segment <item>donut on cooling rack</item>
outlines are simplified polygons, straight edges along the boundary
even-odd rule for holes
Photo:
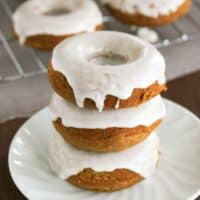
[[[166,90],[165,79],[165,62],[163,56],[158,52],[156,48],[151,45],[144,42],[136,37],[123,33],[108,31],[98,31],[100,32],[89,33],[74,37],[61,43],[54,49],[52,59],[49,65],[48,72],[49,81],[56,92],[66,100],[76,104],[81,107],[92,108],[96,107],[100,110],[118,108],[125,108],[137,106],[147,101]]]
[[[80,33],[96,31],[97,30],[101,30],[103,25],[103,21],[101,13],[94,1],[90,0],[50,0],[30,0],[24,2],[15,12],[13,16],[14,31],[17,37],[21,43],[32,47],[41,49],[46,50],[50,50],[55,47],[58,43],[64,39]]]
[[[131,186],[152,175],[157,167],[159,161],[160,151],[159,141],[157,136],[154,133],[143,142],[125,151],[118,152],[112,153],[97,153],[79,150],[64,141],[62,137],[58,134],[54,134],[52,140],[50,141],[49,154],[49,160],[51,167],[58,175],[62,179],[67,181],[72,184],[82,188],[87,189],[99,191],[113,191],[122,189]]]
[[[105,2],[106,6],[112,15],[114,16],[121,21],[125,23],[132,24],[140,26],[146,26],[153,27],[167,24],[171,23],[175,21],[180,17],[187,13],[189,9],[191,4],[191,0],[137,0],[101,0]]]

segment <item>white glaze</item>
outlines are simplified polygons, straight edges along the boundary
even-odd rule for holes
[[[186,0],[101,0],[105,3],[108,4],[114,8],[126,13],[133,14],[137,13],[140,14],[151,17],[155,18],[159,16],[160,15],[168,15],[173,12],[177,12],[176,11],[180,5],[181,6],[185,1]]]
[[[83,32],[89,32],[94,31],[96,26],[102,23],[103,19],[100,11],[96,4],[91,0],[30,0],[24,2],[15,12],[13,16],[14,29],[19,37],[21,43],[24,43],[27,37],[35,35],[43,34],[56,35],[56,36],[72,34]],[[54,16],[44,14],[48,12],[54,10],[58,10],[61,9],[65,9],[71,11],[65,14]]]
[[[136,37],[125,33],[110,31],[101,31],[97,32],[80,35],[66,40],[57,45],[53,52],[52,63],[54,69],[62,73],[67,79],[74,92],[76,102],[79,107],[83,107],[85,98],[93,99],[99,111],[103,110],[105,97],[108,95],[112,95],[124,100],[131,96],[133,89],[138,88],[146,88],[157,81],[158,83],[163,84],[165,83],[165,62],[163,57],[156,48]],[[93,57],[105,55],[112,54],[119,55],[126,58],[127,63],[119,65],[99,65],[90,61]]]
[[[152,29],[145,27],[141,28],[139,28],[137,33],[138,37],[139,37],[145,41],[152,43],[153,43],[157,42],[158,38],[158,34]]]
[[[133,171],[137,173],[146,178],[152,175],[156,168],[159,158],[160,146],[158,137],[155,133],[151,134],[146,140],[139,144],[124,151],[111,153],[99,153],[91,152],[80,150],[65,142],[63,138],[59,134],[55,133],[50,141],[49,150],[49,161],[52,168],[58,175],[62,179],[66,180],[69,176],[74,175],[86,168],[91,168],[94,170],[99,172],[104,171],[112,171],[116,169],[128,169]]]
[[[128,108],[124,109],[112,110],[105,110],[102,112],[98,112],[97,110],[87,109],[83,109],[79,108],[75,105],[66,101],[58,95],[55,94],[53,95],[50,107],[53,112],[53,120],[57,119],[59,116],[62,120],[63,124],[67,127],[82,128],[95,129],[100,128],[98,129],[103,129],[112,127],[116,127],[131,128],[141,125],[148,126],[165,116],[165,106],[160,96],[155,97],[147,102],[137,107]]]

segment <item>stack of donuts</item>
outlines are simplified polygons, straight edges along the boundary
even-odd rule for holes
[[[100,191],[114,191],[129,187],[152,175],[157,167],[160,156],[160,149],[159,140],[155,132],[156,128],[159,126],[165,115],[165,107],[160,93],[166,90],[165,69],[165,62],[163,57],[156,48],[134,36],[124,33],[108,31],[101,31],[91,33],[83,34],[64,40],[54,48],[51,61],[48,68],[48,74],[49,80],[54,90],[50,106],[55,132],[50,142],[49,153],[50,165],[60,178],[67,181],[72,184],[85,189]]]

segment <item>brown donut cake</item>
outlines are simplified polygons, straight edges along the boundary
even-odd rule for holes
[[[43,34],[44,35],[39,35],[27,37],[24,44],[33,48],[36,48],[42,50],[51,50],[59,43],[63,40],[67,38],[69,38],[73,36],[79,34],[83,34],[81,33],[76,33],[74,34],[70,34],[62,36],[47,35]],[[97,31],[99,31],[103,29],[103,24],[99,25],[97,25],[95,29]],[[20,39],[16,32],[15,34],[16,38]]]
[[[59,96],[55,94],[52,98],[51,102],[50,107],[54,115],[54,119],[53,124],[58,133],[69,143],[80,149],[97,152],[111,152],[120,151],[126,149],[139,143],[145,140],[160,124],[165,114],[165,107],[160,97],[155,97],[151,100],[137,107],[129,108],[126,109],[110,110],[99,112],[97,110],[85,109],[78,108],[73,104],[64,100]]]
[[[66,100],[75,103],[80,107],[93,108],[96,106],[99,111],[106,109],[117,109],[134,107],[146,102],[166,90],[165,66],[165,62],[161,54],[151,45],[133,36],[123,33],[108,31],[99,31],[94,33],[84,34],[65,41],[59,45],[54,49],[53,56],[49,64],[48,73],[49,80],[54,90]]]
[[[159,125],[161,122],[161,120],[158,120],[149,126],[142,126],[142,125],[132,128],[118,128],[96,129],[86,129],[67,127],[64,126],[61,119],[58,119],[53,122],[53,124],[58,133],[59,134],[68,142],[78,148],[90,151],[101,152],[109,152],[120,151],[128,148],[141,142],[147,138]]]
[[[95,2],[91,0],[87,0],[83,1],[79,0],[70,1],[56,0],[41,0],[37,1],[33,0],[29,0],[21,4],[15,12],[13,16],[14,33],[21,43],[31,47],[40,49],[45,50],[50,50],[54,48],[58,43],[65,39],[81,33],[91,32],[94,31],[101,30],[103,26],[103,21],[101,13]]]
[[[192,0],[182,0],[182,2],[179,1],[169,0],[169,2],[156,1],[152,1],[152,3],[148,5],[146,5],[148,11],[150,12],[145,13],[142,9],[138,9],[148,3],[140,1],[135,1],[133,0],[132,7],[130,6],[132,5],[126,5],[130,7],[128,11],[126,13],[126,7],[123,11],[122,7],[126,4],[126,0],[122,2],[122,3],[121,7],[118,0],[107,0],[106,6],[112,15],[122,22],[139,26],[145,26],[154,27],[168,24],[174,22],[179,18],[184,15],[189,11]],[[165,7],[165,3],[166,5],[166,10],[169,3],[169,9],[168,13],[162,13],[162,9],[159,13],[159,6]],[[156,5],[160,3],[163,5]],[[170,1],[171,3],[173,5],[170,5]],[[174,3],[174,8],[173,6]]]
[[[119,100],[118,98],[111,95],[107,95],[105,100],[104,103],[104,109],[115,109],[116,107],[117,101],[118,103],[118,108],[126,108],[130,107],[137,106],[147,101],[161,93],[167,90],[167,88],[165,84],[161,85],[159,83],[155,82],[155,83],[151,85],[147,88],[138,88],[133,90],[132,94],[128,99],[124,100]],[[55,70],[53,68],[51,64],[49,64],[48,71],[48,77],[49,81],[55,92],[56,92],[66,100],[76,104],[73,91],[67,80],[67,79],[62,73]],[[84,104],[85,108],[95,108],[96,106],[94,102],[90,99],[85,99]]]
[[[159,142],[158,137],[154,134],[149,137],[143,142],[125,151],[103,154],[105,153],[98,153],[90,152],[79,150],[68,144],[62,139],[59,135],[55,134],[50,143],[50,155],[49,159],[51,167],[58,175],[62,179],[67,181],[72,184],[81,188],[86,189],[104,192],[104,191],[109,192],[118,190],[126,188],[136,184],[146,178],[151,177],[157,167],[159,161],[160,155]],[[86,168],[89,164],[92,168]]]
[[[69,177],[67,180],[70,183],[81,188],[92,190],[94,190],[104,192],[108,192],[120,190],[134,185],[143,180],[144,178],[140,175],[136,173],[126,169],[117,169],[111,172],[95,172],[94,170],[90,169],[84,169],[84,170],[75,175]]]

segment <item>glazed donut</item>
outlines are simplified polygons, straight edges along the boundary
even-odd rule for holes
[[[45,50],[49,50],[55,47],[58,43],[64,39],[80,33],[91,32],[97,30],[101,30],[103,25],[103,19],[100,11],[95,2],[91,0],[30,0],[25,2],[14,12],[13,19],[14,31],[16,35],[19,39],[20,43],[25,44],[34,48],[37,48]]]
[[[65,142],[61,136],[55,133],[50,143],[49,152],[49,159],[51,167],[57,174],[60,178],[69,182],[70,183],[82,188],[87,189],[101,191],[113,191],[125,188],[135,184],[142,180],[151,176],[154,172],[157,166],[159,159],[160,149],[158,137],[154,134],[150,136],[143,142],[125,151],[114,153],[106,153],[108,154],[90,152],[79,150]]]
[[[125,23],[132,24],[140,26],[146,26],[153,27],[167,24],[171,23],[175,21],[180,17],[184,15],[188,12],[189,9],[191,4],[191,0],[157,0],[103,0],[106,5],[106,6],[113,16]]]
[[[147,102],[137,107],[128,108],[126,109],[110,110],[99,112],[96,110],[87,109],[83,109],[79,108],[71,103],[66,101],[59,96],[54,94],[51,101],[50,107],[53,113],[53,124],[58,133],[68,142],[73,145],[80,149],[98,152],[107,152],[120,151],[128,148],[141,142],[147,138],[158,126],[165,115],[165,106],[160,96],[155,97]]]
[[[110,31],[100,31],[98,32],[85,34],[74,37],[69,40],[67,39],[60,43],[54,50],[48,72],[49,81],[56,92],[66,100],[76,103],[80,107],[97,107],[99,111],[106,109],[128,108],[129,107],[137,106],[156,96],[161,92],[166,90],[165,67],[165,61],[161,54],[151,45],[135,37],[128,34]]]

